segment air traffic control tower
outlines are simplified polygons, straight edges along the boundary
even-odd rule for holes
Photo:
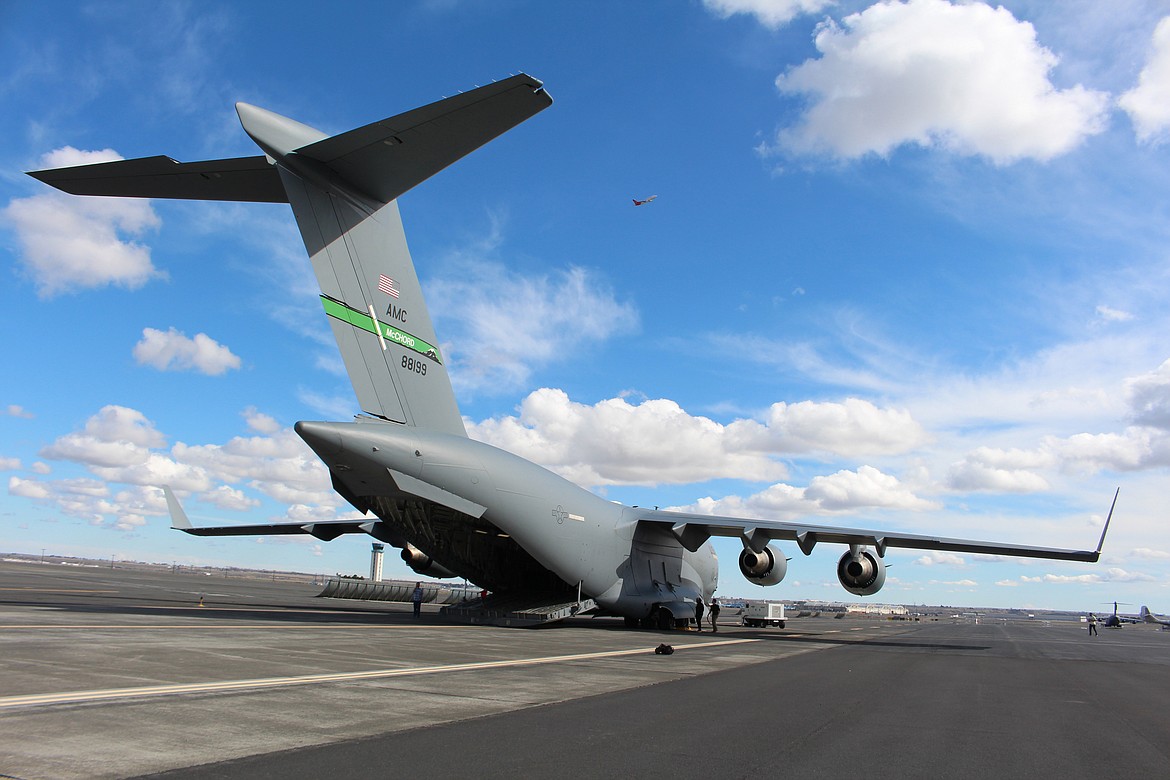
[[[384,544],[378,543],[373,543],[371,556],[370,579],[374,582],[380,582],[383,578],[383,564]]]

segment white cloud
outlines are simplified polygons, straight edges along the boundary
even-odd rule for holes
[[[280,424],[270,416],[260,412],[254,407],[249,407],[242,413],[249,428],[258,433],[270,435],[278,432],[281,428]]]
[[[8,491],[10,495],[36,499],[43,499],[48,498],[50,494],[47,487],[42,483],[36,480],[27,480],[14,476],[9,478]]]
[[[152,328],[144,328],[142,338],[133,349],[134,358],[141,365],[148,365],[163,371],[194,370],[207,375],[217,376],[231,369],[239,369],[242,360],[228,348],[203,333],[199,333],[193,338],[189,338],[183,333],[172,327],[166,333]]]
[[[963,461],[952,465],[946,483],[951,489],[963,491],[988,491],[1022,493],[1043,491],[1049,488],[1048,482],[1036,470],[1053,467],[1055,459],[1049,453],[1016,449],[1006,450],[988,447],[981,447],[969,453]]]
[[[843,470],[830,475],[813,477],[806,489],[778,483],[746,498],[733,495],[718,499],[707,497],[700,499],[690,506],[671,507],[677,510],[703,514],[790,520],[812,515],[851,513],[859,510],[876,508],[915,511],[938,509],[939,505],[916,496],[896,478],[870,466],[862,466],[856,471]]]
[[[167,484],[178,490],[208,490],[212,483],[211,478],[205,469],[177,462],[174,458],[159,452],[147,452],[144,457],[135,462],[122,464],[106,465],[92,463],[88,466],[92,473],[107,481],[147,487]]]
[[[893,476],[882,472],[876,468],[866,465],[854,471],[842,470],[831,475],[814,477],[805,491],[805,498],[811,500],[823,510],[834,512],[849,511],[864,508],[892,508],[916,511],[938,508],[938,504],[916,497],[910,489]]]
[[[25,419],[31,419],[35,416],[23,408],[21,405],[11,404],[6,407],[5,414],[9,416]]]
[[[772,29],[776,29],[786,24],[798,15],[814,14],[835,3],[835,0],[703,0],[704,7],[724,20],[735,14],[746,14],[754,16],[760,24]]]
[[[706,417],[691,415],[670,399],[654,399],[632,404],[625,397],[602,400],[591,406],[571,401],[563,390],[544,388],[530,393],[521,404],[519,415],[467,423],[469,435],[537,462],[584,486],[697,482],[721,477],[763,482],[782,478],[788,473],[776,457],[809,452],[845,455],[902,453],[927,441],[924,432],[906,411],[882,409],[866,401],[777,403],[765,413],[764,420],[738,419],[724,425]]]
[[[107,162],[119,161],[123,159],[117,152],[109,148],[101,150],[79,150],[71,146],[65,146],[44,154],[41,158],[41,163],[45,169],[68,167],[96,164]]]
[[[571,358],[594,342],[638,328],[638,316],[633,305],[616,301],[613,291],[593,272],[577,267],[544,276],[526,277],[493,262],[460,259],[455,270],[427,283],[432,312],[447,324],[442,330],[456,347],[443,345],[456,389],[506,391],[524,386],[534,368]]]
[[[1067,468],[1093,472],[1104,469],[1116,471],[1135,471],[1170,466],[1170,438],[1165,432],[1150,428],[1130,426],[1121,433],[1077,434],[1061,439],[1048,437],[1043,444],[1059,456]]]
[[[841,158],[856,158],[872,152],[883,156],[902,144],[939,147],[958,154],[983,156],[1000,165],[1028,158],[1046,160],[1067,152],[1106,127],[1107,95],[1078,86],[1058,90],[1047,76],[1059,59],[1038,43],[1032,24],[1016,20],[1008,10],[977,3],[954,5],[943,0],[878,3],[837,23],[829,21],[819,27],[815,43],[822,56],[789,69],[775,80],[781,93],[810,96],[812,102],[797,125],[780,131],[780,148],[799,153],[827,152]]]
[[[953,587],[970,588],[977,587],[978,583],[976,581],[968,579],[962,579],[964,580],[950,581],[941,581],[933,580],[929,583],[932,585],[941,585]]]
[[[226,485],[221,485],[212,490],[201,494],[199,498],[222,509],[237,511],[245,511],[260,506],[261,501],[249,497],[242,491]]]
[[[1140,73],[1138,86],[1124,93],[1118,100],[1118,105],[1129,114],[1139,140],[1143,142],[1156,142],[1164,140],[1170,128],[1170,16],[1162,19],[1155,28],[1146,65]]]
[[[290,428],[284,428],[271,436],[235,437],[225,444],[186,445],[180,442],[171,449],[175,463],[206,473],[212,478],[229,483],[247,482],[249,486],[279,502],[320,506],[331,512],[339,505],[340,500],[333,491],[327,469],[297,435]]]
[[[1170,359],[1151,372],[1126,381],[1127,398],[1131,408],[1134,421],[1138,424],[1170,431]]]
[[[132,530],[141,526],[144,517],[167,512],[158,485],[169,485],[182,494],[197,493],[200,499],[225,510],[244,511],[260,506],[261,502],[242,491],[240,483],[289,506],[286,519],[334,519],[342,501],[332,490],[327,469],[290,428],[278,428],[269,435],[233,438],[225,444],[188,445],[178,442],[166,452],[166,437],[138,410],[109,405],[88,420],[83,429],[60,437],[42,451],[44,456],[72,461],[85,467],[94,478],[43,481],[10,478],[9,494],[53,502],[63,513],[106,528]],[[271,428],[272,419],[250,408],[244,415],[252,428]],[[111,499],[110,485],[126,485]]]
[[[1130,554],[1133,558],[1137,558],[1147,560],[1170,560],[1170,551],[1152,549],[1143,547],[1133,549]]]
[[[133,531],[141,527],[146,525],[146,518],[141,515],[134,513],[125,513],[118,516],[114,524],[115,529],[123,531]]]
[[[40,451],[43,458],[74,461],[91,466],[120,467],[143,463],[149,456],[149,448],[165,446],[165,439],[142,413],[132,409],[109,404],[88,420],[83,431],[71,433],[61,437]]]
[[[916,559],[913,563],[919,565],[928,566],[939,565],[962,566],[966,566],[966,560],[961,556],[953,553],[936,551],[931,551]]]
[[[606,399],[591,406],[571,401],[563,390],[544,388],[530,393],[521,404],[519,416],[499,418],[468,424],[469,435],[539,463],[584,486],[639,484],[685,483],[723,477],[759,481],[781,478],[787,473],[785,467],[764,453],[737,451],[728,427],[705,417],[692,416],[670,399],[646,400],[634,405],[622,398]]]
[[[729,426],[729,434],[732,440],[731,448],[788,453],[825,452],[846,456],[905,453],[927,442],[928,438],[923,430],[907,411],[898,409],[882,409],[863,399],[849,398],[842,402],[820,402],[806,401],[793,404],[777,403],[770,407],[762,424],[749,420],[736,421]]]
[[[1050,574],[1034,577],[1024,575],[1019,578],[1022,583],[1046,583],[1067,584],[1071,583],[1090,584],[1136,582],[1156,582],[1158,578],[1143,573],[1131,572],[1115,567],[1106,570],[1103,574],[1097,573],[1078,575],[1066,575]]]
[[[9,457],[0,457],[0,471],[12,471],[20,469],[22,467],[22,463],[19,458]]]
[[[1134,320],[1134,315],[1128,312],[1120,310],[1104,305],[1097,305],[1096,312],[1101,321],[1106,322],[1124,322]]]
[[[110,404],[88,420],[83,430],[62,436],[41,450],[42,457],[79,463],[103,480],[145,486],[168,484],[183,490],[207,490],[211,485],[208,475],[201,470],[184,465],[155,450],[166,446],[166,439],[140,411]]]
[[[77,197],[54,191],[11,201],[3,212],[3,218],[13,226],[22,249],[20,261],[24,271],[38,288],[38,295],[43,298],[109,285],[137,289],[151,279],[165,276],[152,265],[149,248],[122,236],[136,237],[162,224],[147,200]],[[111,150],[88,152],[66,147],[46,154],[42,161],[47,168],[122,159]]]

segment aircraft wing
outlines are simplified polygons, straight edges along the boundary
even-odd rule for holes
[[[809,555],[818,542],[871,546],[883,557],[889,547],[1076,561],[1093,563],[1098,561],[1117,497],[1116,493],[1096,550],[1078,550],[1017,545],[1003,543],[807,524],[683,513],[661,510],[648,511],[640,516],[641,521],[667,526],[684,547],[693,552],[711,536],[739,538],[755,551],[761,552],[768,542],[774,540],[795,541],[805,555]]]

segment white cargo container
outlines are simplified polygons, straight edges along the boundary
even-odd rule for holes
[[[766,626],[785,627],[785,617],[784,604],[780,602],[765,602],[761,604],[751,604],[743,609],[741,621],[743,626],[761,627]]]

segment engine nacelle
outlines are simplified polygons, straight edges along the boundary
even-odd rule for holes
[[[758,553],[746,546],[741,552],[738,561],[741,572],[748,581],[761,586],[768,586],[777,584],[786,576],[787,560],[780,552],[768,545],[763,551]]]
[[[442,566],[413,545],[408,544],[402,550],[401,555],[402,559],[415,573],[441,579],[457,577],[457,575]]]
[[[884,586],[886,568],[883,560],[868,549],[861,549],[855,553],[851,550],[842,556],[837,565],[837,575],[840,582],[845,589],[854,595],[867,596],[875,594]]]

